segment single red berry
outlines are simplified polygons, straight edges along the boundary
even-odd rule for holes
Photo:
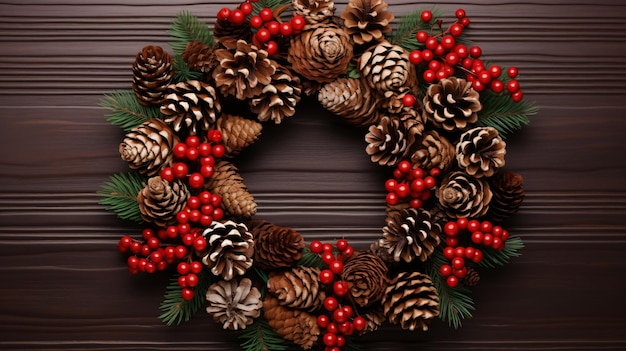
[[[414,179],[419,179],[423,178],[424,174],[424,172],[421,168],[417,167],[411,170],[411,177]]]
[[[428,69],[429,70],[425,70],[423,74],[423,78],[426,82],[431,83],[435,81],[436,75],[435,71]]]
[[[443,69],[439,69],[441,70],[436,71],[435,77],[436,75],[436,80],[440,81],[446,78],[447,78],[447,74],[445,70]]]
[[[330,311],[334,311],[338,307],[338,303],[337,299],[331,296],[332,297],[326,297],[323,302],[323,305],[326,310]]]
[[[221,144],[217,144],[213,146],[212,151],[212,155],[216,158],[220,158],[224,156],[225,152],[225,147]]]
[[[439,43],[436,37],[429,36],[424,43],[426,48],[430,50],[435,50],[439,44]]]
[[[211,155],[205,157],[201,157],[199,161],[200,165],[211,165],[211,166],[215,164],[215,160],[213,156]]]
[[[337,342],[335,347],[333,347],[329,350],[327,351],[341,351],[341,347],[343,347],[346,343],[346,339],[343,335],[339,334],[337,334]]]
[[[203,267],[201,262],[197,261],[192,261],[189,265],[189,271],[194,274],[198,274],[202,271]]]
[[[467,273],[467,267],[463,267],[459,269],[454,269],[452,273],[457,277],[461,279],[465,277]]]
[[[411,94],[406,94],[403,98],[402,100],[405,107],[412,107],[415,105],[416,101],[415,97]]]
[[[420,193],[426,189],[426,187],[425,183],[423,179],[417,178],[416,180],[415,178],[411,184],[411,190],[417,193]]]
[[[510,78],[516,78],[518,74],[518,69],[516,67],[512,66],[508,68],[507,73]]]
[[[493,242],[493,238],[494,238],[491,234],[487,233],[483,235],[483,237],[482,244],[486,246],[491,246]]]
[[[397,205],[399,202],[399,196],[395,192],[391,192],[386,195],[386,203],[391,206]]]
[[[491,228],[491,232],[494,237],[500,237],[501,239],[504,229],[500,226],[496,225]]]
[[[310,243],[309,247],[311,251],[312,252],[318,254],[322,252],[323,250],[323,246],[322,242],[318,240],[315,240]]]
[[[244,2],[239,5],[239,8],[246,16],[252,13],[253,9],[253,7],[251,3],[247,2]]]
[[[477,244],[481,244],[483,240],[484,235],[482,232],[478,231],[474,231],[473,233],[472,231],[471,239],[473,243]]]
[[[174,147],[172,151],[173,154],[175,158],[179,159],[183,159],[186,158],[187,146],[185,143],[177,143]]]
[[[257,29],[262,27],[263,25],[263,21],[260,16],[256,15],[251,17],[249,22],[250,22],[251,27]]]
[[[502,72],[502,70],[500,66],[496,65],[492,65],[488,69],[492,77],[492,78],[496,79],[499,78]]]
[[[216,208],[220,206],[222,200],[220,195],[216,194],[212,194],[211,197],[211,205],[212,205]]]
[[[411,64],[416,65],[420,64],[422,61],[422,56],[421,51],[417,50],[413,50],[409,55],[409,60]]]
[[[189,264],[185,262],[180,262],[177,266],[177,271],[180,275],[184,275],[188,274],[189,270]]]
[[[483,254],[481,250],[477,249],[475,249],[474,256],[472,259],[472,260],[474,263],[478,263],[482,261],[483,257]]]
[[[129,269],[137,269],[138,264],[139,262],[139,258],[136,256],[129,256],[127,260],[127,265]]]
[[[293,28],[291,23],[289,22],[284,22],[280,24],[280,34],[286,37],[291,35],[293,32]]]
[[[171,225],[172,226],[168,226],[165,231],[166,233],[166,238],[172,239],[176,238],[179,235],[177,226]]]
[[[464,230],[467,229],[468,221],[468,219],[464,217],[462,217],[457,219],[457,223],[459,227],[460,230]]]
[[[470,24],[470,19],[467,17],[465,17],[460,20],[460,24],[464,27],[468,27]]]
[[[347,322],[340,323],[338,326],[339,332],[343,334],[348,336],[352,334],[353,334],[354,330],[353,324],[349,321],[345,321]]]
[[[333,260],[329,265],[329,269],[335,274],[339,274],[343,271],[344,265],[341,261],[337,260]]]
[[[447,285],[452,288],[456,287],[458,285],[459,281],[458,277],[455,276],[455,275],[451,275],[447,277],[446,282]]]
[[[334,280],[334,276],[333,272],[329,269],[323,269],[319,274],[319,279],[321,283],[326,285],[330,284]]]
[[[152,237],[148,239],[146,243],[151,250],[155,250],[159,248],[160,243],[159,239],[155,237]],[[174,228],[176,228],[175,225]]]
[[[458,224],[455,222],[449,221],[451,222],[447,222],[444,226],[444,232],[450,237],[455,237],[458,235],[459,231]]]
[[[433,17],[433,15],[431,11],[429,10],[424,10],[423,12],[422,10],[420,17],[422,21],[428,23]]]
[[[213,129],[215,130],[210,130],[207,135],[209,142],[216,144],[221,142],[223,138],[221,131],[217,130]]]
[[[523,92],[520,90],[511,95],[511,99],[515,102],[520,102],[522,100],[523,96]]]
[[[298,33],[303,30],[306,24],[306,20],[301,16],[297,15],[291,18],[290,22],[294,31]]]
[[[491,247],[494,249],[499,250],[503,248],[503,244],[504,244],[501,238],[497,237],[493,237]]]
[[[266,7],[262,9],[261,9],[259,13],[259,15],[265,23],[273,20],[274,19],[274,15],[272,10],[270,8]]]
[[[355,317],[353,321],[354,329],[358,330],[356,331],[360,331],[364,330],[367,325],[367,322],[364,317],[360,316],[356,317]]]
[[[325,333],[322,340],[324,344],[325,345],[330,347],[336,345],[337,339],[336,335],[332,333]]]
[[[194,173],[190,175],[188,182],[191,188],[196,189],[202,188],[204,184],[204,177],[199,173]]]
[[[276,35],[280,34],[280,24],[276,21],[271,21],[265,24],[265,28],[267,28],[272,36],[276,36]]]
[[[336,244],[336,248],[340,251],[344,251],[349,245],[348,241],[345,239],[339,239]]]
[[[271,38],[271,34],[269,30],[266,28],[260,28],[255,35],[255,37],[260,43],[264,43],[268,42]]]
[[[211,155],[211,146],[209,143],[205,142],[199,144],[197,148],[198,155],[201,157],[206,157]]]
[[[416,32],[416,40],[421,43],[425,43],[429,36],[427,32],[423,30]]]
[[[444,248],[443,254],[446,259],[451,260],[454,258],[454,247],[449,246]]]
[[[352,308],[348,305],[345,305],[341,307],[345,312],[347,314],[348,318],[351,318],[354,312]],[[346,284],[347,286],[347,283]]]
[[[398,197],[402,199],[407,198],[410,194],[411,189],[410,188],[408,184],[404,182],[398,184],[395,190],[395,192],[398,196]]]
[[[491,90],[495,92],[496,93],[501,93],[504,89],[504,84],[502,81],[498,80],[493,80],[492,82],[491,80],[490,86]]]
[[[445,58],[446,64],[450,66],[456,66],[459,62],[460,59],[458,54],[454,52],[451,52],[447,54]]]
[[[433,177],[438,177],[440,175],[441,171],[439,168],[435,167],[436,168],[432,168],[429,172],[429,174]]]
[[[430,50],[426,49],[422,51],[422,57],[424,61],[425,62],[429,62],[434,59],[434,53]]]
[[[333,315],[333,319],[338,323],[342,323],[346,321],[347,321],[348,317],[343,308],[338,308],[334,310]]]
[[[421,199],[417,198],[412,198],[409,203],[409,204],[412,208],[417,209],[422,208],[423,204],[423,202]]]
[[[177,225],[179,235],[184,235],[190,232],[191,227],[189,223],[181,223]]]
[[[241,25],[245,22],[246,18],[247,15],[240,9],[235,9],[231,11],[231,13],[229,19],[230,22],[235,25]]]
[[[221,21],[224,21],[229,20],[231,14],[231,10],[228,8],[225,7],[219,10],[217,14],[217,19]]]
[[[458,238],[459,237],[447,237],[445,240],[446,245],[450,247],[454,247],[458,246],[459,241]]]
[[[462,44],[457,44],[454,48],[454,52],[456,52],[459,56],[460,59],[464,59],[468,57],[469,53],[469,51],[466,45]]]
[[[329,333],[337,334],[339,332],[337,323],[332,321],[331,322],[330,321],[326,327],[326,331]]]
[[[348,246],[344,251],[343,249],[342,255],[345,257],[352,257],[352,256],[354,253],[354,248],[352,246]]]
[[[326,315],[319,315],[317,318],[317,322],[318,326],[322,328],[326,328],[328,325],[330,321],[330,318]]]
[[[424,178],[424,182],[425,186],[427,189],[431,189],[435,187],[436,185],[436,181],[434,177],[432,176],[428,176]]]
[[[198,276],[195,274],[191,273],[186,276],[186,283],[187,287],[194,287],[198,284],[199,280]]]
[[[476,220],[471,220],[467,223],[467,227],[468,231],[473,232],[480,230],[480,222]]]
[[[441,42],[441,43],[446,50],[450,50],[451,49],[456,45],[456,41],[454,37],[451,35],[446,35],[442,37]]]
[[[468,259],[472,259],[474,255],[475,250],[472,246],[465,248],[463,256]]]
[[[452,268],[451,266],[447,264],[442,264],[444,265],[440,266],[440,272],[443,277],[446,277],[452,274]]]
[[[200,140],[199,137],[194,135],[195,136],[188,136],[185,141],[185,145],[186,144],[188,148],[198,148],[196,147],[200,144]]]
[[[400,180],[404,178],[405,174],[404,174],[397,168],[396,167],[393,171],[393,175],[396,180]]]
[[[332,252],[323,252],[321,256],[322,261],[327,265],[330,265],[335,259],[334,254],[333,256]]]
[[[163,179],[169,182],[173,182],[174,181],[176,177],[174,175],[173,168],[169,167],[165,167],[160,171],[159,176]]]
[[[190,222],[194,223],[198,223],[199,222],[202,215],[200,211],[196,209],[192,210],[191,210],[189,214],[189,218]]]
[[[460,246],[455,248],[454,253],[455,257],[464,257],[465,253],[465,248]]]
[[[186,275],[180,275],[177,280],[179,286],[183,288],[187,287],[186,279]]]
[[[457,19],[461,19],[466,17],[466,13],[464,9],[460,8],[455,11],[455,16]]]
[[[176,178],[180,179],[186,177],[188,173],[188,169],[187,165],[183,162],[175,162],[172,168],[173,174]]]
[[[470,57],[466,57],[462,62],[461,65],[466,69],[471,69],[473,65],[473,61]],[[470,77],[474,77],[472,75],[468,75],[468,79]]]
[[[478,75],[478,80],[482,83],[486,85],[488,85],[491,81],[492,77],[490,73],[490,72],[485,70],[485,71],[480,72]]]
[[[452,268],[456,269],[460,269],[465,266],[465,263],[463,258],[461,257],[454,257],[452,260],[451,264]]]
[[[270,57],[271,56],[275,55],[278,52],[279,48],[277,43],[275,41],[271,40],[266,43],[265,49]]]
[[[446,49],[442,46],[444,45],[438,44],[434,50],[433,51],[436,56],[441,57],[446,53]]]
[[[484,233],[491,233],[493,226],[491,222],[487,221],[483,221],[480,225],[480,231],[482,231]]]
[[[508,82],[506,87],[508,92],[509,91],[512,94],[517,92],[520,90],[520,86],[518,81],[513,79]]]
[[[441,62],[436,60],[432,60],[434,61],[430,61],[428,65],[428,69],[435,71],[438,71],[441,67]]]
[[[475,58],[477,58],[481,56],[482,54],[482,49],[478,46],[472,46],[469,51],[471,56]]]
[[[391,178],[392,179],[388,179],[385,183],[385,190],[388,192],[393,192],[395,189],[398,183],[395,179]]]
[[[213,221],[213,217],[210,215],[205,214],[201,214],[199,222],[202,226],[206,227],[210,225]]]
[[[213,219],[217,221],[219,221],[223,218],[224,214],[222,208],[216,207],[218,208],[214,208],[212,215]]]
[[[188,301],[189,300],[193,299],[194,295],[194,291],[192,289],[188,288],[183,288],[181,291],[181,295],[183,299]]]
[[[333,291],[335,295],[340,297],[345,296],[348,292],[348,285],[346,282],[342,281],[338,281],[333,284]],[[337,322],[342,322],[338,320],[337,320]]]
[[[175,249],[175,257],[178,259],[183,259],[188,253],[188,251],[186,247],[181,245],[177,245]]]
[[[450,26],[450,34],[456,37],[462,35],[463,29],[463,25],[458,23],[456,23]]]
[[[330,243],[324,243],[323,246],[323,252],[326,253],[332,253],[333,249],[333,245]]]
[[[150,274],[156,272],[156,267],[155,263],[148,261],[146,261],[145,266],[145,272]]]

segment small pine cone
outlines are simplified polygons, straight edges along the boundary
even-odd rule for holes
[[[493,195],[487,215],[493,222],[501,222],[517,213],[524,199],[523,178],[521,174],[510,171],[507,171],[497,174],[490,179],[490,185]]]
[[[402,272],[389,283],[382,301],[384,312],[388,319],[393,324],[399,324],[404,329],[412,330],[419,329],[424,331],[428,331],[428,325],[431,320],[439,315],[439,297],[437,291],[428,275],[417,272]]]
[[[476,178],[459,171],[455,171],[445,175],[436,191],[436,196],[438,200],[438,204],[446,213],[450,218],[459,218],[463,217],[472,218],[480,217],[487,213],[492,197],[492,192],[486,179],[482,178]]]
[[[318,339],[320,332],[316,317],[303,310],[294,309],[280,305],[279,300],[271,295],[266,295],[263,304],[264,316],[273,330],[287,340],[290,340],[301,347],[306,350],[311,348],[315,344]]]
[[[348,283],[349,292],[355,303],[362,307],[369,306],[379,301],[382,297],[385,291],[387,284],[387,277],[388,269],[383,260],[370,250],[356,252],[345,264],[342,274],[342,279]]]
[[[224,157],[233,157],[237,155],[243,150],[255,142],[261,134],[262,129],[262,125],[256,121],[244,118],[239,116],[227,114],[222,114],[217,120],[216,125],[217,129],[222,133],[223,138],[222,143],[225,149],[225,153]]]
[[[365,51],[359,59],[357,66],[363,80],[372,88],[381,93],[392,90],[397,90],[406,85],[412,71],[408,53],[402,47],[392,44],[387,41],[383,41]]]
[[[414,140],[414,136],[410,132],[404,122],[400,118],[394,117],[383,116],[378,125],[371,125],[368,132],[365,137],[365,141],[369,144],[366,147],[366,152],[370,157],[372,162],[377,163],[383,166],[393,166],[404,158],[407,154]]]
[[[466,173],[478,178],[483,177],[490,177],[499,169],[505,165],[506,145],[505,141],[500,137],[498,131],[492,127],[478,127],[469,130],[463,133],[456,145],[456,159],[460,167],[464,169]]]
[[[225,37],[230,37],[234,39],[240,39],[249,42],[251,38],[252,34],[251,27],[246,19],[246,22],[241,24],[234,24],[229,20],[216,20],[214,24],[213,33],[215,38],[217,39]]]
[[[439,168],[442,172],[446,172],[454,163],[456,155],[454,147],[450,141],[435,130],[426,131],[414,144],[413,151],[410,157],[412,164],[425,170],[429,170],[435,168]]]
[[[122,160],[126,161],[131,169],[135,169],[140,173],[148,176],[152,176],[157,174],[163,166],[171,164],[174,155],[170,151],[179,140],[166,123],[158,119],[155,119],[145,122],[138,127],[130,131],[119,146],[119,150]]]
[[[384,313],[383,309],[382,304],[376,304],[361,313],[361,315],[366,321],[366,325],[364,329],[358,333],[361,335],[377,330],[387,319]]]
[[[318,23],[305,26],[304,30],[300,34],[291,38],[288,54],[288,62],[291,63],[293,70],[305,78],[311,80],[324,83],[332,82],[341,75],[346,73],[349,64],[353,56],[353,46],[348,35],[337,25],[333,23]]]
[[[294,15],[298,15],[304,17],[307,23],[318,23],[332,18],[335,11],[334,0],[292,0],[293,10]]]
[[[267,284],[268,291],[276,297],[281,305],[292,308],[313,311],[321,307],[326,296],[319,283],[319,278],[320,268],[297,266],[289,270],[271,271]]]
[[[271,79],[271,83],[265,86],[259,96],[252,98],[249,102],[251,111],[257,114],[257,119],[262,122],[270,120],[277,124],[281,123],[284,118],[293,116],[296,111],[296,106],[300,100],[302,90],[299,77],[292,74],[286,67],[276,64],[277,68]]]
[[[183,53],[182,54],[182,58],[189,68],[193,70],[197,70],[204,73],[208,73],[215,67],[216,63],[212,54],[212,48],[209,46],[199,41],[194,41],[188,43]]]
[[[250,224],[250,229],[255,241],[255,264],[263,269],[271,269],[291,267],[302,257],[302,253],[305,246],[304,237],[292,228],[282,227],[271,223],[267,221],[255,221]]]
[[[163,179],[159,176],[155,176],[148,179],[147,185],[141,190],[137,196],[137,200],[142,218],[147,222],[153,223],[160,227],[166,227],[176,223],[176,214],[184,208],[190,195],[186,186],[179,179],[171,183]]]
[[[478,112],[482,109],[482,105],[479,100],[479,93],[472,88],[472,84],[466,80],[454,77],[449,77],[440,81],[439,83],[430,85],[423,99],[423,112],[428,120],[438,128],[442,128],[447,131],[466,130],[478,121]]]
[[[221,280],[209,286],[206,295],[207,304],[206,311],[212,316],[214,320],[222,324],[224,329],[235,330],[244,329],[253,323],[255,318],[260,316],[263,304],[261,300],[261,293],[257,288],[252,286],[252,282],[249,278],[244,278],[239,281],[235,279],[229,281]]]
[[[171,56],[159,46],[145,46],[136,56],[135,61],[132,67],[133,77],[132,88],[140,104],[146,106],[159,104],[163,101],[166,90],[173,77],[173,60]]]
[[[211,269],[212,273],[217,276],[221,276],[227,281],[231,280],[237,275],[241,275],[245,274],[247,269],[251,267],[253,263],[254,243],[252,235],[244,224],[228,220],[223,223],[215,221],[203,231],[202,236],[206,238],[207,242],[207,247],[206,252],[201,253],[202,263]]]
[[[326,84],[322,86],[318,93],[318,99],[322,106],[331,112],[345,119],[348,123],[358,126],[369,126],[373,124],[378,124],[381,116],[377,111],[380,101],[372,92],[370,87],[362,83],[360,79],[356,78],[339,78],[334,81]]]
[[[344,26],[347,32],[356,44],[361,45],[367,44],[373,42],[379,42],[384,40],[386,34],[392,31],[391,24],[394,18],[393,14],[388,9],[388,4],[383,0],[350,0],[345,9],[340,16],[344,21]]]
[[[174,131],[186,133],[190,135],[199,135],[205,133],[214,123],[221,110],[221,106],[214,88],[210,84],[195,80],[169,85],[168,92],[161,107],[161,111],[165,117],[164,120],[171,126]]]
[[[236,218],[251,218],[256,212],[256,204],[253,197],[248,191],[238,170],[232,163],[224,160],[220,160],[213,165],[215,171],[212,177],[206,180],[204,189],[221,196],[224,210]]]
[[[429,212],[423,209],[406,208],[406,210],[390,212],[387,217],[386,225],[383,229],[383,238],[378,240],[378,246],[386,251],[388,255],[392,257],[394,262],[398,262],[403,261],[409,263],[416,259],[424,262],[428,259],[440,242],[441,227],[439,223],[433,221]]]
[[[382,96],[381,103],[380,107],[383,109],[383,113],[390,114],[395,114],[400,113],[407,108],[404,104],[404,100],[403,100],[406,95],[411,95],[416,96],[419,94],[412,88],[407,86],[403,86],[395,90],[390,90],[382,92]],[[416,114],[419,113],[419,119],[424,121],[425,124],[426,120],[421,113],[419,104],[415,104],[415,106],[411,109],[414,109]]]
[[[462,278],[462,282],[465,286],[469,287],[473,287],[477,285],[478,284],[480,280],[480,276],[478,272],[473,268],[468,268],[467,271],[466,275]]]
[[[410,107],[404,107],[396,114],[401,121],[405,124],[405,127],[409,136],[409,140],[411,140],[411,144],[410,147],[412,147],[416,139],[420,137],[424,130],[425,126],[425,122],[417,109]]]

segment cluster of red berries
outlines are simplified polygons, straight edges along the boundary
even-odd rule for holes
[[[386,199],[387,204],[391,206],[397,205],[402,200],[409,199],[409,203],[411,207],[417,209],[422,207],[424,201],[427,201],[431,196],[431,191],[436,185],[436,177],[440,175],[440,170],[436,168],[431,169],[427,175],[419,166],[414,168],[409,161],[402,160],[393,171],[393,178],[388,179],[385,183],[385,188],[387,192]]]
[[[319,281],[328,287],[332,286],[332,295],[328,295],[323,302],[323,308],[328,313],[321,313],[317,318],[317,325],[324,330],[322,341],[325,346],[325,351],[340,351],[342,346],[346,344],[346,336],[350,336],[356,331],[360,331],[364,330],[367,324],[366,319],[360,316],[355,316],[355,310],[348,304],[342,304],[340,301],[349,300],[349,287],[347,282],[339,278],[344,268],[343,260],[352,256],[354,252],[354,250],[345,239],[339,239],[336,244],[336,248],[339,253],[335,257],[333,244],[327,243],[323,243],[317,240],[310,243],[310,247],[311,251],[321,255],[321,259],[329,267],[320,271],[319,277]]]
[[[470,260],[476,264],[482,261],[483,257],[483,252],[479,249],[472,246],[464,247],[459,245],[459,237],[462,231],[466,231],[471,234],[471,242],[477,245],[482,245],[490,247],[496,250],[502,250],[509,236],[509,232],[501,227],[492,225],[489,221],[468,220],[467,218],[460,218],[456,221],[449,221],[444,226],[444,232],[446,235],[446,246],[443,252],[444,256],[451,264],[443,264],[440,268],[440,272],[446,279],[447,286],[456,287],[461,279],[465,277],[467,273],[466,260]]]

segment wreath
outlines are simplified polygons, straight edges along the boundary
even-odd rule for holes
[[[160,307],[160,319],[169,325],[189,320],[199,309],[204,309],[225,329],[240,331],[244,350],[283,350],[293,343],[306,350],[317,344],[329,351],[349,348],[351,337],[371,332],[386,322],[405,329],[426,331],[432,319],[439,318],[456,328],[475,310],[470,293],[482,270],[505,264],[523,248],[523,242],[503,227],[506,220],[517,213],[524,197],[522,175],[505,169],[506,137],[529,123],[528,116],[538,112],[534,104],[524,99],[515,67],[504,68],[483,60],[481,49],[464,37],[471,20],[460,8],[446,26],[439,10],[416,10],[403,16],[397,23],[384,0],[350,0],[338,17],[333,0],[247,0],[234,9],[222,8],[212,28],[190,13],[181,11],[170,25],[172,55],[159,46],[145,46],[132,63],[132,89],[110,92],[100,103],[110,111],[106,119],[126,132],[118,151],[131,170],[113,175],[101,188],[102,203],[122,219],[140,223],[140,233],[121,236],[117,249],[126,254],[128,270],[133,274],[163,272],[173,274]],[[344,237],[332,242],[306,241],[298,231],[255,217],[257,206],[236,167],[237,155],[260,138],[264,123],[280,124],[285,118],[294,117],[300,100],[307,96],[317,99],[324,108],[364,133],[366,155],[390,175],[384,185],[386,217],[379,239],[366,248],[355,249]]]

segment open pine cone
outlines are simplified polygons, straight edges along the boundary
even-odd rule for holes
[[[338,78],[334,81],[326,84],[322,86],[318,93],[318,100],[324,108],[338,116],[343,117],[345,121],[353,125],[360,126],[369,126],[373,124],[378,124],[381,117],[377,110],[381,100],[373,93],[368,85],[363,84],[361,80],[357,78]]]
[[[316,317],[305,311],[291,308],[280,305],[279,300],[270,294],[267,294],[263,302],[264,316],[271,328],[287,340],[290,340],[301,347],[306,350],[311,349],[317,340],[320,332]]]
[[[221,111],[221,105],[218,99],[215,89],[210,85],[201,81],[195,80],[171,84],[168,88],[168,92],[160,109],[165,117],[164,120],[171,126],[174,131],[184,133],[191,135],[199,135],[204,133],[214,124],[217,117]]]
[[[307,22],[312,24],[322,22],[332,18],[335,11],[334,0],[293,0],[292,2],[294,15],[298,15],[304,17]]]
[[[490,177],[499,169],[505,165],[506,143],[499,135],[498,131],[492,127],[477,127],[463,133],[456,145],[456,158],[459,166],[464,169],[466,173],[475,177]]]
[[[365,141],[369,144],[366,147],[366,152],[370,157],[372,162],[382,165],[393,166],[405,157],[409,151],[411,146],[415,139],[414,135],[404,122],[400,118],[394,117],[383,116],[380,120],[378,125],[371,125],[368,132],[365,137]]]
[[[147,222],[153,223],[160,227],[166,227],[176,222],[176,214],[184,208],[190,195],[188,189],[182,181],[176,180],[171,183],[163,179],[159,176],[155,176],[148,179],[147,185],[141,190],[137,196],[137,201],[142,218]]]
[[[510,171],[495,174],[490,180],[490,185],[493,195],[487,215],[493,221],[500,222],[515,215],[521,206],[525,196],[523,185],[523,178],[521,174]]]
[[[484,216],[488,210],[490,202],[492,198],[492,192],[486,178],[476,178],[459,171],[455,171],[445,175],[436,191],[436,196],[438,200],[438,204],[446,213],[449,217],[454,218],[468,217],[474,218]]]
[[[326,295],[319,282],[319,278],[320,269],[312,267],[296,266],[288,270],[276,271],[271,271],[267,284],[268,291],[276,297],[281,305],[293,308],[314,311],[321,307]]]
[[[197,70],[201,72],[206,73],[210,72],[217,63],[215,62],[211,47],[199,41],[188,42],[185,49],[181,56],[183,60],[187,65],[190,69]]]
[[[388,256],[395,262],[403,261],[409,263],[417,259],[423,263],[428,259],[440,242],[441,227],[439,223],[433,221],[429,212],[423,209],[408,208],[400,211],[393,211],[388,214],[386,225],[383,229],[383,238],[379,239],[377,244],[379,248],[384,250]]]
[[[250,231],[254,237],[255,245],[255,264],[263,269],[271,269],[291,267],[302,257],[302,253],[305,246],[304,239],[301,234],[291,228],[283,227],[273,224],[267,221],[254,221],[250,226]]]
[[[257,288],[252,286],[252,282],[249,278],[244,278],[239,281],[235,279],[229,281],[221,280],[209,286],[206,295],[207,304],[206,311],[218,322],[222,324],[224,329],[235,330],[244,329],[249,325],[253,323],[255,318],[260,316],[262,307],[261,294]]]
[[[419,329],[426,331],[431,320],[439,315],[439,297],[436,289],[428,275],[417,272],[400,272],[389,284],[386,290],[383,300],[384,313],[392,324],[399,324],[404,329],[412,330]]]
[[[247,119],[240,116],[227,114],[222,114],[218,119],[216,123],[217,129],[222,133],[223,137],[222,144],[224,145],[225,151],[224,157],[234,157],[257,140],[261,134],[262,128],[262,124],[250,119]]]
[[[171,164],[173,159],[173,155],[170,151],[179,140],[166,123],[158,119],[153,119],[144,123],[127,133],[119,147],[119,151],[122,159],[127,162],[130,168],[148,176],[152,176],[157,174],[163,166]]]
[[[442,128],[447,131],[466,130],[476,123],[478,119],[478,112],[482,109],[482,105],[479,100],[479,93],[472,88],[471,82],[455,77],[450,77],[441,80],[439,83],[430,85],[423,99],[423,112],[428,120],[429,120],[438,128]]]
[[[259,96],[251,99],[249,103],[251,111],[257,114],[257,119],[262,122],[270,120],[277,124],[281,123],[284,118],[293,116],[297,110],[295,108],[300,100],[301,92],[300,80],[298,76],[292,74],[290,70],[285,67],[275,63],[277,68],[275,72],[271,77],[271,82],[263,88]]]
[[[361,79],[372,88],[383,95],[386,91],[397,90],[405,86],[412,71],[411,67],[413,66],[409,61],[409,55],[402,47],[392,44],[387,41],[383,41],[365,51],[359,59],[357,67],[361,75]]]
[[[354,302],[361,307],[369,306],[379,301],[382,297],[386,289],[388,268],[383,260],[371,251],[365,250],[356,252],[351,258],[346,261],[342,275],[343,280],[347,282],[349,287],[349,292]]]
[[[167,87],[170,83],[173,77],[173,58],[159,46],[145,46],[136,56],[135,61],[132,67],[133,77],[132,88],[140,104],[147,106],[160,104],[163,100]]]
[[[245,184],[235,165],[225,160],[220,160],[215,163],[213,176],[206,180],[205,189],[211,192],[219,195],[222,199],[222,204],[225,211],[236,218],[250,218],[256,213],[257,207],[253,196],[248,190]]]
[[[345,9],[340,16],[344,21],[344,26],[347,32],[355,43],[359,45],[363,45],[373,42],[379,42],[385,39],[384,35],[392,31],[391,24],[394,18],[393,14],[388,9],[388,4],[383,0],[350,0]]]
[[[414,144],[413,151],[410,157],[412,164],[425,170],[429,170],[435,168],[439,168],[442,172],[446,172],[454,163],[456,155],[454,147],[450,141],[435,130],[426,131]]]
[[[207,245],[207,251],[202,254],[202,263],[211,269],[211,271],[214,275],[221,276],[227,281],[232,279],[236,276],[245,274],[246,270],[251,267],[253,263],[254,243],[252,235],[244,224],[235,222],[228,220],[223,223],[215,221],[203,231],[202,236],[206,237]]]

